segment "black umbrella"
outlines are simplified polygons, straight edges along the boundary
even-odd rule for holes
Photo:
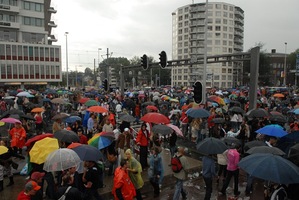
[[[221,139],[225,142],[225,144],[230,146],[230,145],[234,144],[238,144],[241,145],[241,141],[238,139],[234,137],[225,137]]]
[[[221,140],[213,137],[208,137],[210,138],[206,138],[202,141],[196,145],[197,150],[201,153],[207,155],[216,154],[220,154],[224,152],[224,151],[228,149],[225,143]]]
[[[130,122],[134,122],[136,120],[133,116],[128,114],[123,114],[125,115],[122,115],[119,119],[123,121]]]
[[[215,118],[211,120],[213,121],[211,122],[214,122],[216,124],[221,124],[225,123],[225,119],[223,118]]]
[[[278,148],[274,147],[264,146],[256,146],[258,147],[253,147],[251,148],[247,151],[245,152],[249,154],[262,153],[270,153],[276,155],[283,156],[286,154],[283,151]]]
[[[23,115],[24,115],[24,112],[20,110],[16,109],[12,109],[7,111],[6,111],[2,114],[1,119],[7,117],[11,115],[20,115],[18,116]]]
[[[95,147],[88,145],[80,145],[76,147],[71,149],[76,152],[82,161],[98,161],[103,158],[103,154]]]
[[[298,183],[299,177],[299,168],[294,164],[288,160],[280,156],[264,153],[257,153],[248,156],[242,159],[238,164],[240,168],[241,168],[249,174],[254,177],[280,184],[287,184]]]
[[[230,101],[230,105],[237,106],[241,106],[241,103],[238,101]]]
[[[161,135],[168,135],[172,133],[173,131],[171,128],[165,125],[159,125],[161,124],[153,126],[152,131],[155,133],[157,133]]]
[[[234,113],[236,113],[243,114],[244,112],[244,111],[241,107],[235,106],[232,107],[228,110]]]
[[[265,111],[267,110],[260,108],[256,108],[258,109],[254,109],[247,112],[246,115],[250,118],[259,118],[268,117],[269,115],[268,111]]]
[[[155,103],[153,102],[145,102],[140,105],[143,107],[145,107],[149,105],[155,105]]]
[[[260,146],[267,146],[265,142],[256,140],[252,141],[245,143],[244,148],[245,152],[246,151],[251,148],[253,147]]]
[[[54,137],[58,139],[59,141],[69,143],[75,142],[79,142],[80,140],[78,136],[75,132],[67,130],[63,130],[65,129],[57,131],[54,133]]]
[[[285,117],[281,115],[273,115],[268,119],[272,122],[284,123],[288,122],[287,121]]]
[[[299,163],[299,143],[298,143],[294,145],[290,148],[288,155],[289,160],[290,160],[294,163],[298,165]]]

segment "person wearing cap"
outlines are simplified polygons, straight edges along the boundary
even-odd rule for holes
[[[31,200],[31,197],[35,195],[37,191],[39,191],[41,189],[41,185],[40,187],[35,181],[30,181],[26,183],[25,186],[24,190],[21,191],[18,195],[17,200]]]
[[[22,122],[16,122],[14,126],[9,132],[11,139],[11,148],[13,149],[14,153],[17,153],[22,154],[22,147],[25,146],[26,134],[26,132],[21,123]]]
[[[39,172],[35,171],[37,172],[33,172],[30,177],[30,180],[28,181],[34,181],[40,186],[42,186],[44,175],[45,177],[45,173],[43,172]],[[43,190],[41,189],[37,191],[36,194],[31,197],[31,200],[39,200],[43,198]]]

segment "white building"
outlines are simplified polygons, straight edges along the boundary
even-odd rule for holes
[[[207,22],[207,55],[227,54],[241,52],[243,51],[244,14],[242,9],[233,5],[221,2],[212,2],[208,4],[207,20],[206,18],[206,7],[205,3],[190,4],[179,8],[172,13],[172,56],[173,60],[192,58],[203,58],[204,54],[205,36],[205,19]],[[206,87],[214,87],[229,88],[239,84],[242,79],[242,63],[235,63],[230,62],[226,63],[207,64],[207,74]],[[194,65],[192,66],[177,66],[172,68],[172,86],[192,86],[195,81],[203,81],[203,65]]]
[[[0,0],[0,86],[9,85],[19,85],[22,87],[25,85],[44,85],[50,82],[62,82],[61,65],[61,46],[52,45],[52,42],[56,42],[57,40],[51,33],[53,28],[57,26],[50,16],[57,12],[52,6],[50,8],[51,0]]]

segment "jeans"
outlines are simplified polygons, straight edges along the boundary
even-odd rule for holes
[[[171,159],[173,156],[174,158],[174,156],[176,152],[176,146],[170,146]]]
[[[187,195],[183,188],[183,180],[179,179],[176,180],[175,188],[175,192],[173,198],[173,200],[179,200],[180,198],[180,194],[182,194],[183,199],[186,198]]]
[[[213,181],[212,177],[203,177],[206,185],[206,191],[205,195],[204,200],[210,200],[212,192],[212,181]]]
[[[221,192],[222,192],[224,195],[229,184],[232,177],[234,177],[234,194],[237,195],[238,193],[238,187],[239,173],[239,169],[233,171],[227,170],[227,174],[226,179],[222,188]]]
[[[251,177],[248,173],[247,176],[247,183],[245,193],[247,195],[251,194],[249,193],[252,192],[253,188],[253,179],[254,179],[252,175]]]

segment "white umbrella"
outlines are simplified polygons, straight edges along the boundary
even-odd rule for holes
[[[78,168],[79,166],[81,161],[77,153],[74,151],[70,149],[65,148],[61,148],[49,154],[44,165],[44,170],[49,172],[60,171],[66,170],[72,167],[74,167]]]
[[[24,91],[19,93],[16,95],[19,97],[24,97],[33,96],[28,92]]]

